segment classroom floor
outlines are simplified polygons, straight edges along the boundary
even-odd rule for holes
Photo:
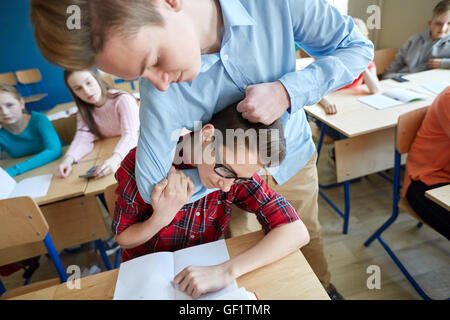
[[[362,243],[391,215],[392,201],[392,184],[375,174],[363,178],[351,184],[351,215],[348,235],[342,234],[342,218],[319,196],[319,208],[325,252],[332,278],[332,282],[344,297],[349,300],[356,299],[381,300],[400,299],[414,300],[421,299],[391,259],[378,241],[374,241],[367,249]],[[435,299],[447,299],[450,295],[450,242],[445,238],[426,226],[418,229],[416,220],[406,214],[400,214],[399,218],[384,234],[385,239],[428,295]],[[319,175],[321,183],[331,183],[335,178],[334,168],[329,163],[328,153],[332,145],[325,145],[319,163]],[[256,220],[235,217],[232,222],[233,236],[259,229]],[[31,282],[54,278],[57,276],[50,259],[42,257],[40,267],[34,275]],[[367,268],[372,265],[379,266],[381,273],[381,289],[368,289],[367,282],[372,273],[367,273]],[[63,252],[60,257],[64,265],[77,264],[83,270],[84,254]],[[18,272],[10,276],[1,278],[8,290],[23,285],[22,272]],[[324,191],[340,208],[344,208],[343,187]],[[98,257],[98,266],[104,266]]]

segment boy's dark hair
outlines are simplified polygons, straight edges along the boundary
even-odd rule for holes
[[[219,134],[224,146],[234,146],[235,149],[239,144],[239,140],[243,138],[246,148],[257,151],[259,160],[262,164],[268,167],[279,166],[286,156],[286,144],[283,127],[281,119],[278,119],[270,125],[265,125],[261,123],[253,123],[242,117],[241,113],[237,112],[237,106],[239,101],[228,106],[221,111],[215,114],[209,122],[214,126],[216,140]],[[253,136],[256,141],[251,141]]]
[[[433,14],[433,18],[442,14],[444,14],[450,10],[450,0],[442,0],[434,7]]]

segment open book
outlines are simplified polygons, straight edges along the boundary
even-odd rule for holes
[[[380,94],[376,94],[363,97],[359,98],[358,100],[368,105],[377,109],[383,109],[400,105],[416,101],[422,100],[427,98],[427,96],[411,90],[400,88],[393,88],[386,91]]]
[[[52,178],[51,174],[32,177],[24,179],[18,183],[3,169],[0,166],[0,200],[3,199],[19,197],[24,196],[29,196],[32,198],[37,198],[45,196],[47,194]]]
[[[190,296],[174,287],[173,278],[187,266],[209,266],[219,264],[230,260],[224,239],[183,249],[173,252],[158,252],[139,257],[128,261],[121,264],[114,294],[114,300],[193,300]],[[235,281],[234,281],[226,287],[216,292],[209,293],[204,295],[199,298],[200,300],[223,299],[234,299],[239,300],[252,298],[252,295],[242,288],[238,289]]]

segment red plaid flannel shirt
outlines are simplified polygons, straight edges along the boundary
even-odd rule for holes
[[[161,251],[174,251],[184,248],[218,240],[223,234],[229,223],[233,203],[240,208],[249,212],[255,213],[258,220],[266,232],[278,226],[300,219],[295,209],[282,197],[269,188],[259,176],[255,174],[252,182],[245,184],[234,184],[228,192],[216,191],[209,194],[201,199],[189,204],[184,205],[169,225],[161,229],[155,236],[145,243],[135,248],[122,250],[122,257],[124,261],[150,253]],[[133,224],[147,220],[152,215],[152,206],[143,201],[138,191],[135,178],[135,153],[136,149],[132,149],[123,161],[115,176],[118,182],[116,207],[112,227],[113,233],[117,235]],[[185,165],[176,167],[180,169],[187,167]]]

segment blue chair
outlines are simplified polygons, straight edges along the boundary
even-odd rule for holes
[[[51,109],[56,106],[49,96],[46,88],[42,79],[42,76],[39,69],[30,69],[26,70],[16,71],[16,76],[18,83],[18,89],[24,99],[26,104],[26,108],[28,112],[35,111],[46,111]]]
[[[61,283],[67,281],[67,276],[51,238],[49,234],[49,226],[38,205],[29,197],[20,197],[0,200],[0,265],[4,265],[15,262],[7,252],[14,252],[15,248],[20,246],[27,245],[26,248],[30,247],[30,250],[20,254],[22,260],[36,256],[36,243],[42,241],[57,272]],[[26,290],[19,288],[8,291],[7,295],[10,297],[30,291],[34,288],[42,288],[42,282],[27,286],[31,290]],[[0,280],[0,295],[4,294],[6,289]],[[46,282],[48,286],[52,285],[56,282],[53,279]],[[28,281],[24,284],[27,285]]]
[[[428,107],[424,107],[404,114],[399,117],[396,132],[396,142],[394,175],[393,202],[393,209],[391,217],[377,230],[374,232],[364,244],[367,248],[376,238],[393,260],[401,271],[417,292],[423,299],[427,300],[431,299],[423,290],[415,280],[382,237],[382,233],[395,222],[399,214],[399,209],[409,214],[420,222],[416,225],[420,228],[425,223],[410,206],[406,198],[402,198],[400,195],[401,184],[400,186],[401,155],[408,153],[414,139],[426,114]]]

